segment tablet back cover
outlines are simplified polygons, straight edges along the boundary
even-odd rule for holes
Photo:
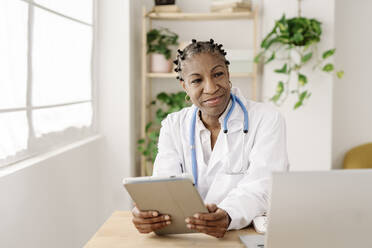
[[[196,188],[195,188],[190,180],[185,179],[183,180],[152,182],[135,183],[123,184],[139,209],[143,211],[152,210],[156,210],[161,214],[170,214],[172,223],[161,230],[155,232],[160,235],[169,234],[192,233],[197,231],[186,228],[185,218],[192,216],[196,213],[209,213],[203,202]]]

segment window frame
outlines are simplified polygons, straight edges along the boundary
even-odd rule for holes
[[[13,155],[0,159],[0,168],[6,167],[36,156],[61,147],[60,145],[39,151],[33,152],[34,148],[34,144],[38,144],[42,138],[36,137],[33,125],[34,122],[32,113],[35,110],[76,105],[86,103],[91,103],[92,109],[92,114],[91,125],[87,127],[90,133],[82,138],[90,138],[98,134],[98,129],[97,125],[98,121],[97,112],[98,106],[97,91],[98,87],[96,81],[95,69],[96,65],[96,46],[97,36],[96,32],[97,12],[97,0],[92,0],[92,23],[86,22],[51,9],[34,2],[34,0],[18,0],[27,4],[28,12],[27,35],[27,68],[26,91],[26,107],[10,108],[0,108],[0,114],[5,113],[12,113],[21,111],[25,111],[28,125],[28,145],[27,149],[18,151]],[[33,77],[32,76],[33,32],[34,26],[34,8],[39,8],[43,10],[74,22],[91,27],[90,75],[91,95],[89,99],[65,102],[58,104],[49,104],[37,106],[32,104]],[[74,142],[81,141],[81,138],[77,138],[62,144],[62,146],[69,145]],[[61,131],[57,134],[62,134],[66,131]],[[81,129],[75,127],[76,130]]]

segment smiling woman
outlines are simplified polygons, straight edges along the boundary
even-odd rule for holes
[[[183,50],[178,50],[177,59],[173,62],[177,65],[175,70],[178,74],[177,78],[193,104],[193,106],[185,108],[178,112],[169,114],[162,124],[158,146],[158,152],[154,165],[153,175],[161,175],[168,176],[189,173],[193,175],[195,186],[206,204],[210,213],[206,214],[196,213],[185,220],[187,227],[219,238],[223,237],[226,231],[232,229],[240,229],[250,224],[254,217],[261,215],[267,211],[268,205],[267,201],[271,172],[288,170],[285,123],[279,112],[269,105],[248,100],[241,93],[239,89],[233,87],[230,81],[229,64],[225,57],[226,53],[222,48],[222,44],[215,44],[213,39],[209,41],[198,41],[194,40]],[[147,233],[163,227],[172,221],[172,217],[164,213],[154,213],[141,212],[136,207],[133,211],[135,227],[142,233]]]

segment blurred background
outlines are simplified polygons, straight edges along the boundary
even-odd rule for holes
[[[266,47],[260,47],[262,41],[284,14],[287,19],[299,16],[321,22],[322,31],[319,42],[310,45],[313,50],[298,50],[302,56],[289,54],[296,63],[301,65],[301,74],[307,77],[299,79],[297,70],[285,86],[306,93],[302,100],[295,91],[278,107],[285,117],[287,126],[288,150],[291,170],[303,171],[341,169],[345,167],[345,155],[353,148],[372,142],[372,82],[369,74],[372,49],[371,14],[372,2],[367,0],[350,1],[346,0],[254,0],[250,1],[220,0],[175,0],[175,6],[154,7],[155,0],[63,0],[0,0],[0,197],[0,247],[82,247],[114,210],[129,210],[133,206],[120,181],[125,177],[151,174],[151,162],[156,152],[156,143],[159,122],[166,114],[185,106],[181,95],[176,94],[182,90],[171,65],[176,50],[188,44],[192,39],[205,40],[212,38],[223,46],[231,63],[232,84],[242,90],[246,97],[274,104],[273,96],[281,94],[280,81],[285,82],[291,74],[280,72],[286,57],[277,56],[267,64],[273,50],[257,65],[253,58]],[[150,51],[148,31],[155,30],[170,30],[169,35],[178,39],[169,41],[170,60],[155,57]],[[154,51],[164,55],[166,51],[155,44]],[[280,43],[270,49],[280,49]],[[293,108],[300,100],[301,106]],[[153,38],[161,35],[155,32]],[[304,58],[311,51],[312,55]]]

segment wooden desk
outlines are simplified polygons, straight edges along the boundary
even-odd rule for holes
[[[129,211],[113,212],[112,215],[97,232],[85,246],[85,248],[106,248],[139,247],[209,247],[245,247],[241,242],[238,235],[251,234],[257,234],[252,227],[237,231],[228,231],[223,239],[219,239],[200,233],[159,236],[153,233],[149,234],[141,234],[137,231],[132,223],[131,213]]]

